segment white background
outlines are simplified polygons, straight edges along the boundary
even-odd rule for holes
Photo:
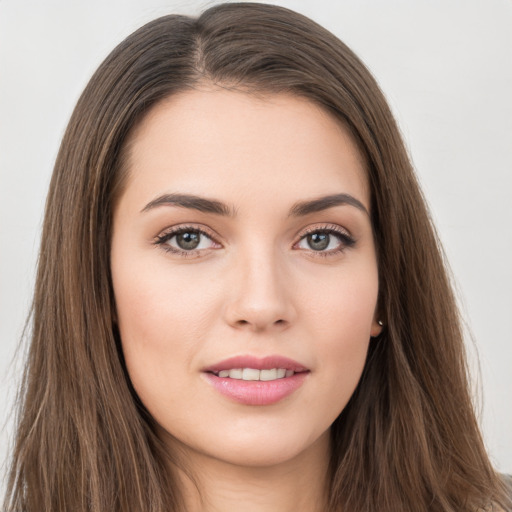
[[[356,51],[377,77],[396,114],[430,204],[455,276],[465,320],[473,335],[480,359],[481,379],[473,378],[477,392],[481,385],[483,408],[481,419],[485,440],[497,469],[512,473],[512,188],[512,2],[508,0],[282,0],[280,4],[306,14],[332,31]],[[146,21],[171,12],[194,14],[216,2],[145,0],[85,1],[53,0],[0,0],[0,428],[0,462],[4,458],[12,433],[12,421],[8,415],[21,369],[20,360],[11,363],[30,303],[45,195],[58,145],[75,102],[95,68],[116,44]],[[477,369],[474,345],[468,335],[473,367]]]

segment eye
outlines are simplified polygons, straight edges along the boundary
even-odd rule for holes
[[[298,243],[294,247],[303,250],[313,251],[317,253],[332,254],[336,254],[355,244],[355,240],[346,232],[337,227],[327,227],[325,228],[312,230],[302,236]]]
[[[191,227],[177,227],[166,231],[156,237],[155,244],[162,246],[167,251],[179,254],[186,255],[197,254],[198,251],[218,248],[222,247],[216,242],[209,235],[199,228]]]

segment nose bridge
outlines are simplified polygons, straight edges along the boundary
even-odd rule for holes
[[[292,298],[288,289],[291,283],[286,279],[284,264],[278,250],[267,242],[267,244],[249,247],[241,250],[233,267],[233,274],[231,298],[227,311],[228,322],[232,325],[238,327],[243,327],[253,330],[262,330],[272,327],[283,327],[289,324],[293,318],[293,309]]]

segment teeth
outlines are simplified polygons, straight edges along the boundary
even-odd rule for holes
[[[269,369],[267,370],[261,370],[260,373],[260,379],[261,381],[265,381],[276,380],[277,378],[277,369]]]
[[[242,379],[243,377],[243,370],[241,369],[231,369],[233,370],[229,370],[229,378],[238,379]]]
[[[293,376],[295,372],[292,370],[288,370],[281,368],[277,368],[261,370],[249,368],[235,368],[237,369],[223,370],[219,371],[217,375],[222,378],[227,378],[250,381],[270,381]]]
[[[246,368],[244,368],[242,372],[242,380],[251,381],[259,380],[260,378],[260,371],[256,369]]]

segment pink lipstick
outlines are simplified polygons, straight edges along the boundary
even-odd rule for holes
[[[305,366],[290,359],[280,356],[270,356],[263,358],[259,358],[251,356],[239,356],[227,359],[203,369],[203,374],[211,385],[218,391],[225,396],[236,402],[248,405],[270,405],[276,403],[290,395],[302,385],[310,372]]]

